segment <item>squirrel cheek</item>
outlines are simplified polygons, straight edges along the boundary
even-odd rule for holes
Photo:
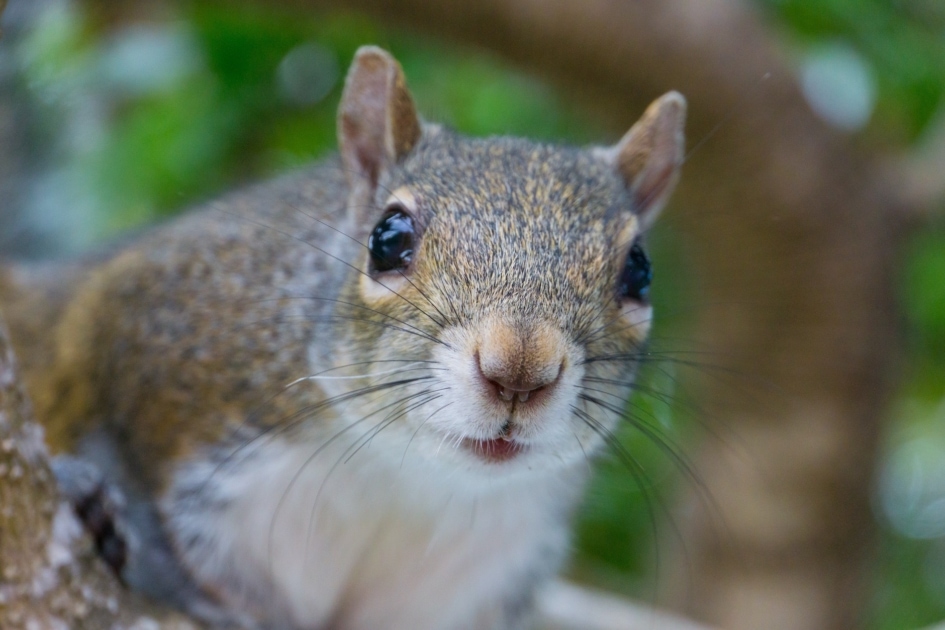
[[[406,277],[397,273],[387,273],[378,278],[374,278],[366,272],[360,275],[359,288],[360,294],[365,303],[373,308],[380,307],[386,302],[402,301],[398,294],[402,295],[410,285]]]
[[[621,318],[624,323],[626,333],[636,342],[641,344],[646,341],[649,335],[652,323],[653,310],[651,305],[637,302],[629,302],[622,309],[621,314]]]

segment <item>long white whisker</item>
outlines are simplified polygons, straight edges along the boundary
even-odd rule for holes
[[[368,378],[409,371],[415,371],[423,362],[414,362],[405,366],[391,369],[363,374],[342,376],[330,376],[325,373],[344,368],[343,367],[331,368],[322,372],[312,375],[301,377],[289,383],[286,387],[291,387],[299,383],[307,381],[326,380],[351,380],[364,378]]]

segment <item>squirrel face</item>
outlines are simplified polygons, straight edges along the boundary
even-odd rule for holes
[[[506,138],[470,139],[418,121],[398,63],[380,49],[362,49],[347,80],[340,116],[341,147],[352,193],[348,208],[356,234],[366,245],[357,282],[347,298],[374,317],[373,325],[353,324],[351,347],[358,360],[376,362],[414,359],[427,372],[422,383],[414,383],[397,421],[411,436],[409,448],[430,461],[446,461],[473,471],[536,470],[579,464],[608,438],[631,390],[637,360],[644,347],[652,314],[647,295],[651,268],[639,241],[672,190],[682,156],[683,99],[673,92],[657,100],[615,148],[580,150]]]

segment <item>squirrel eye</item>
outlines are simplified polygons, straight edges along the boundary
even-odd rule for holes
[[[373,229],[368,240],[368,247],[372,261],[375,270],[381,272],[405,268],[411,261],[414,251],[415,228],[412,217],[402,210],[394,210],[385,216]]]
[[[647,298],[652,277],[652,268],[648,257],[639,243],[634,243],[627,256],[619,284],[619,294],[621,298],[645,301]]]

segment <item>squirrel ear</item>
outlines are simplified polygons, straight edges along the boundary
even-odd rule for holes
[[[673,91],[662,96],[651,104],[640,119],[609,152],[618,171],[631,190],[642,229],[648,228],[654,221],[670,195],[676,183],[680,166],[684,158],[684,126],[686,111],[686,100],[680,93]]]
[[[349,182],[354,187],[367,181],[373,189],[384,169],[394,164],[412,149],[420,136],[420,123],[400,65],[389,53],[375,46],[359,47],[347,76],[338,115],[338,130],[340,149]]]

